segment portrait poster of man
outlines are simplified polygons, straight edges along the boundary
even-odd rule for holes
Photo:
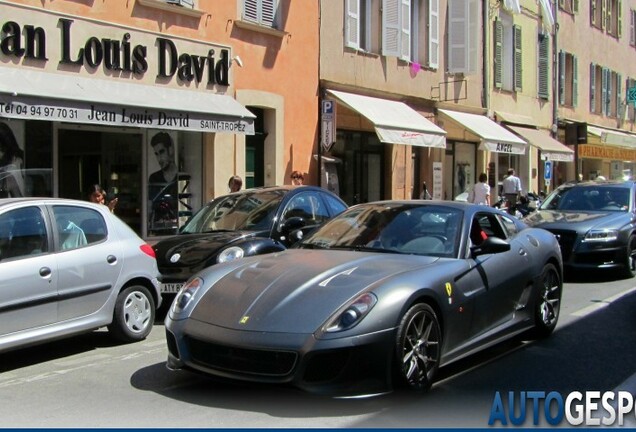
[[[179,172],[177,149],[177,133],[170,131],[154,131],[148,134],[148,189],[149,211],[148,232],[152,235],[175,234],[178,228]]]

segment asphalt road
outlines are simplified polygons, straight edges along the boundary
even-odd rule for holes
[[[611,280],[611,274],[594,273],[569,278],[565,284],[561,318],[556,331],[549,340],[527,343],[513,342],[501,345],[442,369],[439,380],[428,393],[421,395],[398,392],[362,398],[333,398],[307,394],[293,388],[229,383],[186,372],[170,372],[164,366],[167,353],[162,324],[158,323],[146,341],[128,345],[115,345],[103,330],[65,340],[0,354],[0,419],[2,427],[45,427],[254,428],[380,428],[487,427],[496,392],[506,395],[510,392],[535,391],[568,393],[574,391],[598,390],[602,392],[623,389],[636,392],[636,280]]]

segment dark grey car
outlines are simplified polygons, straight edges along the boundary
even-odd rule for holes
[[[586,182],[565,184],[553,191],[535,211],[523,220],[529,225],[546,229],[556,235],[562,250],[565,267],[569,269],[618,269],[625,277],[633,277],[636,273],[635,261],[636,251],[636,211],[635,207],[636,187],[633,181],[609,181],[605,182]]]

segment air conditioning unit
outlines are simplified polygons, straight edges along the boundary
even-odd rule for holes
[[[194,8],[194,0],[164,0],[167,2],[165,3],[173,4],[186,7],[193,8]]]

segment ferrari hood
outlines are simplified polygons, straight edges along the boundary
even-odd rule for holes
[[[199,234],[182,234],[162,240],[153,246],[159,268],[166,267],[178,267],[195,265],[204,261],[217,254],[220,249],[240,239],[253,236],[255,232],[243,231],[220,231],[216,232]]]
[[[620,221],[626,219],[626,213],[622,212],[602,213],[604,212],[584,212],[580,211],[574,212],[547,210],[540,210],[529,215],[524,220],[528,225],[546,229],[560,229],[582,231],[586,231],[592,228],[603,228],[607,226],[612,227],[621,226]]]
[[[280,253],[261,256],[256,259],[246,260],[246,264],[230,272],[209,289],[194,308],[191,318],[215,325],[233,329],[248,331],[313,333],[343,305],[371,286],[397,274],[432,264],[438,258],[428,257],[343,251],[307,250],[291,250]]]

